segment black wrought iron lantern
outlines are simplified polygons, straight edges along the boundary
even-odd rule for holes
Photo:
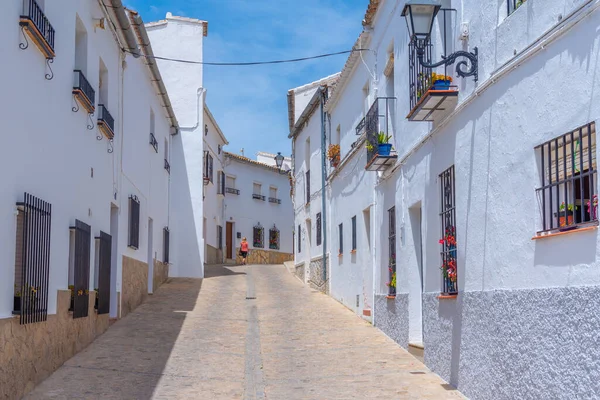
[[[411,40],[419,40],[428,41],[430,37],[435,18],[441,7],[440,1],[432,0],[410,0],[405,5],[402,14],[406,19],[408,29]]]
[[[463,60],[457,63],[456,70],[457,75],[461,77],[473,76],[476,82],[478,79],[478,50],[476,46],[472,52],[462,51],[458,51],[447,56],[443,56],[441,61],[434,63],[428,63],[424,61],[425,48],[430,40],[434,21],[437,14],[441,8],[441,4],[439,0],[409,0],[405,5],[402,14],[406,19],[410,40],[415,43],[419,63],[426,68],[435,68],[439,66],[454,64],[459,57],[465,57],[468,61]]]
[[[276,165],[279,170],[281,170],[282,164],[283,166],[284,157],[279,151],[275,157],[274,157],[276,164]]]

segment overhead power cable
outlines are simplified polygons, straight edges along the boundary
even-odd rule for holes
[[[182,63],[207,65],[216,66],[245,66],[260,65],[277,64],[298,62],[328,57],[355,52],[367,51],[370,49],[351,49],[353,50],[342,51],[333,53],[329,53],[306,57],[291,59],[265,61],[249,62],[210,62],[187,60],[156,56],[150,56],[142,54],[139,54],[140,56],[160,60],[176,62]],[[125,49],[122,51],[132,54],[137,54]]]

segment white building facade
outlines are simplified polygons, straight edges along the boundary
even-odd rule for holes
[[[223,235],[225,200],[224,147],[228,142],[212,114],[205,104],[204,116],[205,120],[204,139],[204,175],[203,179],[204,185],[204,227],[203,227],[205,247],[205,264],[216,264],[224,262],[223,250],[224,250]]]
[[[109,319],[125,316],[135,308],[167,278],[170,268],[177,270],[177,257],[172,251],[177,242],[172,225],[173,186],[178,160],[173,158],[172,149],[179,126],[158,69],[146,57],[153,53],[144,26],[137,13],[125,9],[119,0],[77,2],[66,8],[50,2],[28,0],[8,2],[0,7],[0,44],[6,56],[0,75],[2,106],[0,115],[10,133],[5,135],[7,151],[1,162],[0,218],[3,222],[0,232],[0,333],[5,351],[0,352],[0,364],[12,366],[0,376],[0,397],[17,398],[108,328]]]
[[[478,53],[478,79],[456,77],[455,65],[430,69],[421,67],[402,16],[404,2],[371,0],[355,48],[372,49],[351,54],[325,106],[327,139],[340,146],[340,161],[328,177],[331,193],[330,234],[331,261],[330,294],[364,317],[371,306],[374,324],[405,348],[423,349],[425,364],[472,399],[557,398],[594,398],[600,395],[596,340],[600,326],[595,310],[599,283],[597,196],[598,190],[595,122],[600,115],[595,88],[595,62],[600,46],[594,33],[600,23],[600,1],[485,1],[474,3],[443,0],[432,31],[431,62],[459,50]],[[377,147],[376,133],[391,135],[392,153],[386,158],[367,148],[368,142]],[[431,86],[430,72],[453,76],[452,87]],[[334,258],[340,240],[339,224],[343,224],[343,253]],[[349,244],[356,215],[355,246]],[[294,157],[303,154],[296,141]]]
[[[273,165],[252,160],[247,157],[225,152],[225,225],[224,230],[225,260],[240,262],[239,251],[241,239],[246,236],[250,249],[248,263],[255,264],[281,264],[292,259],[293,251],[293,210],[290,195],[289,174]],[[289,157],[284,163],[291,164]]]

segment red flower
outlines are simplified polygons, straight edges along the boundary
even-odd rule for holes
[[[444,244],[444,239],[440,239],[439,242],[439,244]]]

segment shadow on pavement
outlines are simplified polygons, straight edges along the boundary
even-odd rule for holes
[[[247,274],[244,272],[237,272],[231,269],[233,267],[241,267],[243,266],[225,265],[205,265],[205,279],[224,276],[243,275]]]

